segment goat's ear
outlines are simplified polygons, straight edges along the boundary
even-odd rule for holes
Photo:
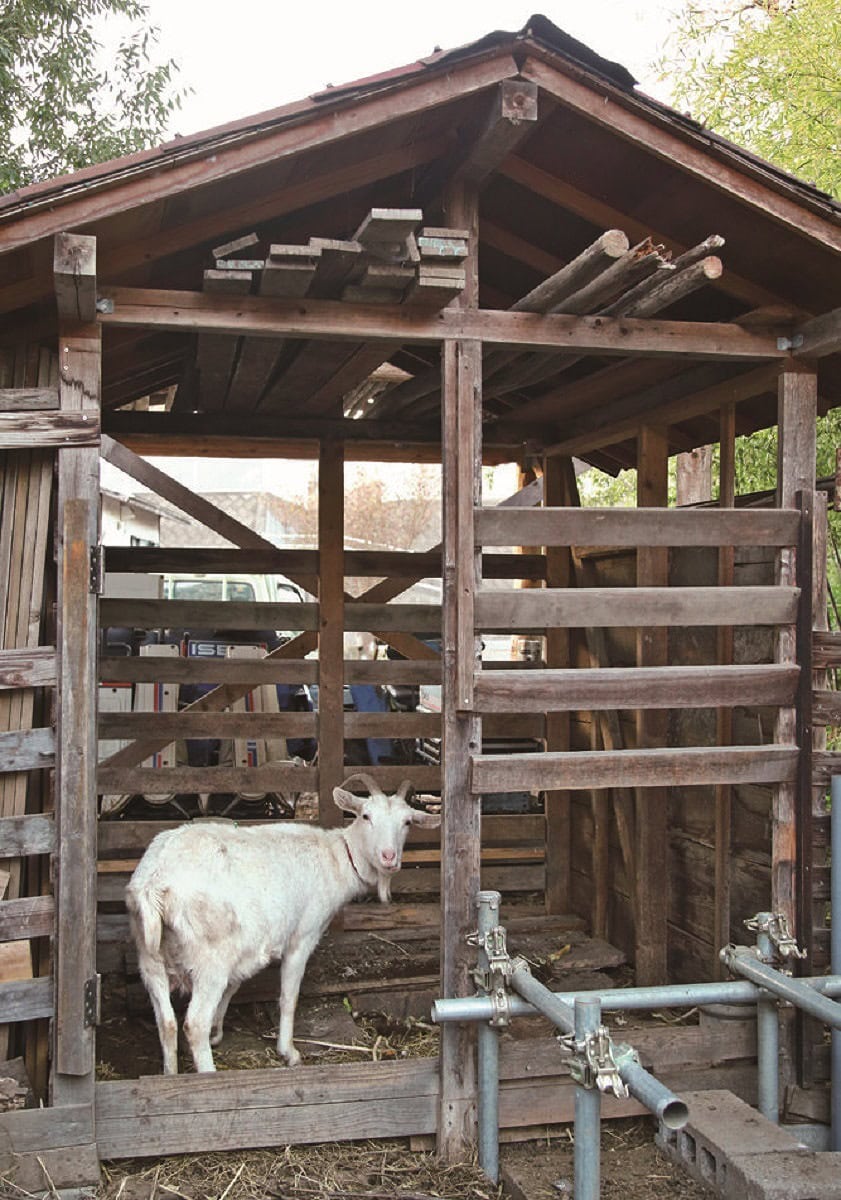
[[[412,823],[427,828],[433,828],[438,827],[441,823],[441,815],[424,811],[419,809],[411,809],[411,815]]]
[[[343,811],[355,814],[359,813],[364,802],[363,798],[359,797],[348,791],[338,786],[333,788],[333,795],[334,803]]]

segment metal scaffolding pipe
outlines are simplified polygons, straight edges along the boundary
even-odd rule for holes
[[[747,947],[725,947],[720,956],[730,969],[743,975],[752,982],[799,1008],[834,1028],[841,1028],[841,1005],[825,996],[802,980],[786,976],[767,964],[759,961],[751,949]]]
[[[682,1128],[688,1121],[688,1108],[685,1102],[678,1097],[644,1068],[635,1057],[618,1062],[620,1075],[633,1096],[638,1100],[664,1124],[668,1129],[675,1130]]]
[[[526,966],[522,963],[513,970],[510,982],[513,989],[530,1002],[534,1009],[540,1012],[565,1033],[573,1033],[575,1024],[574,1007],[560,999],[536,980]],[[599,999],[591,994],[584,994],[580,999]]]
[[[776,1124],[779,1120],[779,1023],[777,999],[766,990],[761,988],[757,1000],[757,1055],[758,1107],[763,1116]],[[760,930],[757,934],[757,950],[762,960],[768,961],[774,957],[774,946],[768,933]]]
[[[497,1183],[499,1170],[499,1036],[497,1030],[486,1022],[480,1025],[478,1031],[478,1139],[479,1165],[493,1183]],[[489,965],[486,937],[499,923],[501,895],[496,891],[482,891],[477,894],[478,924],[478,968],[487,973]]]
[[[603,1011],[644,1011],[652,1009],[727,1004],[754,1005],[762,991],[746,979],[688,985],[667,985],[660,987],[621,988],[582,992],[553,993],[557,1000],[571,1007],[577,998],[594,996],[600,1000]],[[495,1012],[489,997],[478,995],[469,997],[437,999],[432,1004],[432,1020],[437,1023],[490,1020]],[[818,993],[831,996],[841,996],[841,974],[811,978],[803,978],[798,981]],[[520,996],[510,996],[509,1008],[511,1017],[533,1016],[540,1010]],[[841,936],[841,915],[838,929]]]
[[[586,1086],[577,1080],[574,1095],[574,1200],[600,1200],[600,1141],[601,1093],[594,1085]],[[573,1008],[574,1033],[576,1042],[583,1044],[588,1037],[597,1033],[601,1024],[601,1009],[598,999],[577,999]]]

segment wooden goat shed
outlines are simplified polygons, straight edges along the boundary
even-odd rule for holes
[[[29,951],[28,969],[0,984],[8,1053],[23,1053],[31,1079],[48,1080],[43,1107],[2,1113],[0,1163],[27,1188],[43,1185],[39,1160],[59,1187],[91,1181],[102,1158],[352,1137],[436,1136],[440,1153],[454,1160],[474,1143],[475,1087],[471,1032],[448,1025],[438,1059],[117,1081],[95,1079],[97,955],[106,962],[103,863],[138,855],[152,824],[97,819],[102,794],[307,788],[319,792],[321,821],[339,819],[328,798],[345,775],[344,738],[441,736],[442,764],[370,768],[383,787],[405,778],[442,796],[440,931],[442,995],[468,992],[478,882],[538,892],[546,915],[569,915],[626,952],[641,983],[714,977],[717,951],[758,907],[785,913],[817,968],[826,961],[824,786],[833,764],[812,727],[838,718],[820,675],[840,652],[822,622],[825,507],[815,479],[815,417],[841,402],[841,208],[829,198],[639,93],[630,75],[536,16],[519,34],[495,33],[471,45],[0,199],[0,448],[2,455],[0,718],[0,852],[9,871],[0,937]],[[318,597],[314,604],[199,611],[175,600],[100,598],[99,455],[226,538],[232,549],[104,548],[107,569],[126,573],[241,571],[282,573]],[[318,458],[318,549],[283,550],[155,469],[140,455]],[[346,551],[343,538],[343,469],[348,460],[442,464],[443,542],[424,553]],[[99,626],[183,625],[300,628],[302,632],[259,662],[100,658]],[[245,736],[255,730],[318,738],[318,766],[144,766],[172,737]],[[544,1043],[512,1043],[503,1054],[502,1124],[533,1127],[570,1118],[570,1084]],[[701,1026],[645,1039],[649,1060],[673,1083],[745,1080],[751,1031]],[[217,685],[180,713],[96,714],[100,679]],[[345,714],[342,687],[350,682],[441,684],[442,714]],[[778,492],[758,507],[735,496],[734,437],[778,425]],[[668,457],[719,442],[722,480],[717,505],[668,506]],[[572,456],[607,471],[637,468],[637,509],[580,509]],[[318,713],[223,713],[256,684],[318,682]],[[536,637],[539,661],[482,666],[476,640],[487,632]],[[523,489],[495,509],[482,505],[481,465],[520,462]],[[543,811],[482,819],[480,798],[516,788],[542,796]],[[345,663],[344,631],[373,631],[401,660]],[[809,1029],[792,1041],[791,1088],[811,1086],[821,1072]],[[534,753],[487,753],[481,738],[517,731],[539,741]],[[399,603],[416,579],[441,578],[442,608]],[[345,594],[346,577],[379,579],[360,599]],[[98,763],[97,736],[130,742]],[[163,391],[175,399],[158,412],[143,399]],[[426,846],[417,864],[438,862],[439,846]]]

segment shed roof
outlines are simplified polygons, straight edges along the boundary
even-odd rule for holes
[[[501,80],[518,79],[537,84],[538,120],[483,181],[480,212],[480,305],[504,310],[609,228],[624,229],[633,244],[648,236],[676,255],[714,233],[725,237],[722,278],[663,311],[668,318],[731,322],[762,309],[778,323],[841,305],[841,204],[638,91],[631,75],[537,15],[518,32],[500,32],[387,72],[321,91],[303,100],[0,197],[0,308],[4,342],[50,338],[55,333],[51,238],[62,230],[96,234],[99,284],[199,290],[215,246],[244,234],[256,233],[255,257],[276,243],[305,243],[310,237],[349,238],[372,206],[421,207],[427,223],[440,226],[442,185],[481,128]],[[618,416],[722,385],[750,369],[744,364],[724,365],[590,357],[559,365],[559,374],[514,388],[488,409],[489,435],[505,443],[541,446],[577,431],[585,440],[598,406],[603,426],[617,415],[615,440],[601,435],[591,457],[612,470],[633,460],[633,445]],[[186,379],[195,353],[195,337],[185,333],[107,329],[104,352],[104,403],[109,410]],[[717,439],[715,421],[704,415],[671,420],[673,450]],[[773,382],[739,405],[740,431],[773,423]],[[410,375],[429,369],[432,351],[388,346],[386,357]],[[823,407],[841,402],[836,355],[820,364]],[[267,406],[256,396],[251,406],[232,408],[232,423],[284,414],[283,398]],[[429,403],[399,410],[401,418],[435,429],[439,414]],[[389,415],[389,390],[377,389],[376,415]],[[288,347],[273,369],[283,376],[298,350]],[[293,411],[305,411],[310,397],[299,380]],[[321,369],[344,362],[340,349],[323,354]],[[189,407],[202,410],[201,388],[192,387]],[[298,370],[316,394],[318,374]],[[321,415],[341,415],[342,397]],[[151,430],[159,415],[138,413]],[[371,354],[358,360],[369,372]]]

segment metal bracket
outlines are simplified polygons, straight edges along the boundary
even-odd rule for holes
[[[796,940],[789,927],[787,917],[781,913],[762,912],[744,921],[745,928],[755,932],[766,934],[775,948],[777,958],[783,960],[787,958],[805,959],[808,953],[798,947]]]
[[[777,349],[781,351],[794,350],[800,348],[804,342],[804,337],[801,333],[790,336],[779,336],[777,339]]]
[[[493,1014],[489,1023],[492,1027],[503,1028],[508,1026],[510,1019],[510,1006],[508,992],[508,985],[515,966],[508,953],[505,927],[498,925],[489,930],[483,939],[477,931],[469,934],[466,940],[469,945],[483,950],[488,960],[487,969],[476,965],[471,973],[477,988],[487,993],[492,1002]]]
[[[596,1088],[601,1092],[624,1098],[630,1094],[621,1076],[617,1056],[636,1056],[629,1046],[614,1043],[607,1028],[601,1024],[594,1032],[579,1042],[572,1033],[558,1038],[559,1042],[570,1054],[570,1072],[574,1082],[588,1089]]]
[[[96,301],[96,311],[99,313],[108,315],[113,314],[115,306],[113,299],[100,297]]]
[[[94,1027],[100,1025],[101,1015],[101,976],[97,974],[86,981],[84,985],[84,1022],[86,1027]]]
[[[90,552],[90,576],[89,591],[95,595],[101,596],[104,591],[104,549],[102,545],[96,545],[91,547]]]

